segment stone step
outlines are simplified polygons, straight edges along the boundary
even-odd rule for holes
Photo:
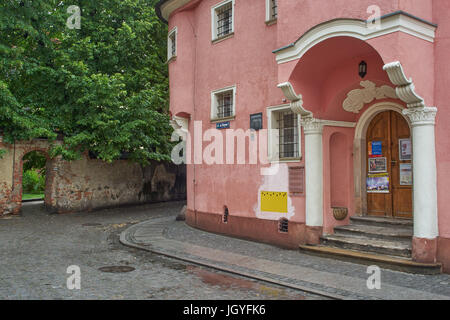
[[[330,247],[321,245],[317,246],[301,245],[299,247],[300,251],[304,253],[327,258],[336,259],[367,265],[376,265],[383,268],[404,272],[418,274],[425,274],[429,275],[440,274],[442,271],[442,265],[439,263],[431,263],[433,264],[415,262],[410,259],[385,255],[363,252],[352,250]]]
[[[386,255],[405,257],[410,258],[411,256],[411,242],[401,241],[392,241],[377,239],[373,239],[365,237],[360,237],[337,235],[325,235],[321,237],[321,243],[324,245],[338,248],[375,253]]]
[[[412,230],[413,226],[413,221],[409,219],[398,219],[381,217],[361,216],[352,216],[350,218],[351,224],[356,225],[367,225],[371,226],[392,227],[396,227],[398,228],[403,227]]]
[[[408,227],[377,226],[369,225],[357,224],[355,225],[339,226],[334,228],[335,235],[367,237],[366,238],[385,240],[404,241],[410,242],[413,235],[413,229]]]

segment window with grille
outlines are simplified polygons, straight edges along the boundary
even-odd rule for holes
[[[213,19],[213,40],[221,38],[233,33],[233,28],[234,20],[233,22],[234,6],[234,0],[229,0],[231,1],[226,1],[221,3],[213,8],[213,13],[212,11]]]
[[[271,0],[271,18],[273,19],[277,19],[277,0]]]
[[[277,4],[278,0],[266,0],[266,22],[271,22],[277,19],[278,12],[278,8]]]
[[[278,120],[279,138],[279,156],[281,159],[286,158],[298,158],[300,153],[299,152],[299,145],[298,141],[299,137],[298,130],[298,116],[288,109],[287,111],[278,112]]]
[[[217,95],[217,101],[218,99],[217,108],[217,117],[220,118],[224,118],[232,116],[233,102],[233,95],[232,91],[228,91]]]
[[[300,116],[292,112],[289,104],[284,104],[284,105],[268,107],[267,109],[268,125],[269,132],[268,133],[268,156],[271,162],[279,162],[277,161],[288,162],[297,161],[302,158],[301,144]]]
[[[235,101],[235,86],[215,91],[212,94],[212,104],[211,109],[212,107],[211,114],[212,120],[222,119],[227,118],[233,117],[235,114],[234,110],[236,109],[234,105]]]
[[[175,28],[169,33],[168,38],[168,60],[172,59],[172,58],[176,57],[177,43],[176,45],[177,29]]]

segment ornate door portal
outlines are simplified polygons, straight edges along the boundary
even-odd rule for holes
[[[394,111],[387,111],[379,114],[372,120],[368,128],[366,139],[368,145],[366,158],[367,164],[367,211],[369,216],[377,216],[401,218],[412,218],[412,148],[410,130],[408,124],[401,114]]]

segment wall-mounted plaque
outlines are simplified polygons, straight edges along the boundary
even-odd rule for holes
[[[226,122],[224,122],[216,123],[216,129],[229,129],[230,127],[230,122],[228,121]]]
[[[304,192],[304,179],[305,171],[304,167],[289,167],[289,192],[295,194],[303,194]]]
[[[288,213],[288,192],[277,192],[265,191],[261,191],[261,211],[263,212]]]
[[[257,113],[259,114],[254,114],[250,115],[250,129],[256,130],[257,131],[262,129],[263,127],[263,122],[262,118],[263,114],[261,113]]]
[[[382,173],[387,172],[387,158],[385,157],[379,157],[377,158],[369,158],[368,169],[369,167],[369,173]]]

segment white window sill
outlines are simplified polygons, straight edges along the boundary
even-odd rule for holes
[[[269,20],[265,21],[265,23],[268,27],[269,26],[273,25],[277,23],[277,18],[276,18]]]
[[[212,44],[215,44],[223,41],[233,37],[234,36],[234,32],[232,32],[228,34],[220,37],[218,37],[212,40]]]
[[[211,119],[211,123],[215,123],[229,121],[235,120],[235,115],[229,117],[219,118]]]
[[[176,61],[177,57],[175,54],[174,56],[172,56],[167,60],[167,64],[171,63],[172,61]]]

